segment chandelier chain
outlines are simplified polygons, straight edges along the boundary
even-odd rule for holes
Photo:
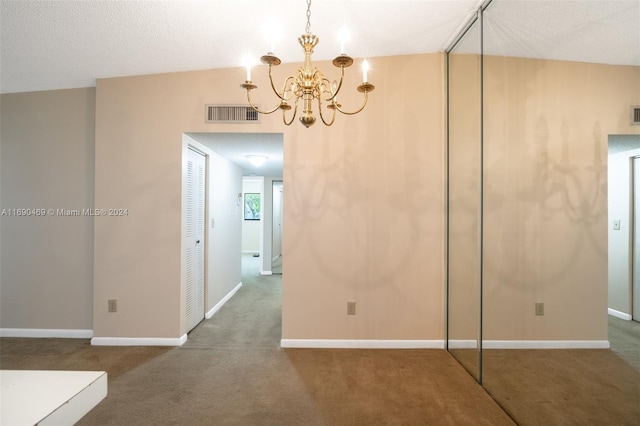
[[[306,11],[307,21],[305,29],[306,33],[306,34],[310,34],[310,25],[311,9],[310,11],[311,4],[311,0],[307,0],[307,13]]]

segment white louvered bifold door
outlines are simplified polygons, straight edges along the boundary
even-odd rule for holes
[[[204,317],[205,241],[205,198],[206,160],[205,156],[189,148],[187,163],[187,177],[186,188],[187,194],[186,217],[186,309],[187,331],[193,329]]]

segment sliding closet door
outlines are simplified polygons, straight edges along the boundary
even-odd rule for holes
[[[447,349],[477,380],[481,381],[481,273],[482,175],[481,122],[481,79],[480,24],[477,20],[448,54],[448,257],[448,294]]]
[[[546,395],[555,384],[562,386],[578,377],[587,380],[610,368],[590,358],[589,350],[608,346],[607,323],[608,240],[607,133],[630,130],[628,87],[638,87],[633,73],[628,80],[620,67],[576,61],[573,53],[591,54],[593,40],[611,30],[622,31],[605,25],[608,19],[635,14],[637,22],[638,8],[633,3],[576,1],[540,2],[494,1],[485,10],[483,16],[483,132],[484,150],[483,281],[483,387],[519,422],[527,423],[527,416],[535,415],[537,424],[557,424],[557,404],[536,404],[535,414],[530,411],[531,395]],[[567,393],[548,400],[557,402],[573,423],[604,424],[602,420],[579,420],[583,405],[598,400],[597,393],[581,394],[590,387],[586,383]],[[561,354],[566,354],[566,360],[557,362]],[[633,49],[629,46],[626,57],[631,57]]]

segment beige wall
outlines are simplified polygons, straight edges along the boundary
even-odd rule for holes
[[[629,122],[629,106],[640,102],[640,68],[511,58],[487,57],[485,61],[484,111],[485,165],[485,219],[484,338],[491,340],[607,340],[607,157],[608,135],[638,133],[640,129]],[[534,305],[537,301],[545,303],[545,316],[535,316]]]
[[[26,93],[4,94],[0,97],[2,120],[0,137],[2,154],[1,177],[2,209],[91,209],[94,204],[94,132],[95,88]],[[89,216],[64,216],[49,212],[44,216],[21,217],[4,215],[0,218],[2,230],[1,248],[2,258],[0,328],[14,328],[84,330],[89,331],[93,328],[92,313],[93,285],[93,218]]]
[[[98,80],[96,106],[96,206],[112,207],[119,206],[129,208],[128,218],[101,218],[95,222],[94,333],[96,337],[175,338],[182,336],[185,331],[181,313],[184,290],[181,280],[181,230],[183,133],[203,129],[193,123],[204,123],[204,102],[202,87],[211,86],[211,81],[205,78],[206,73],[187,73],[180,75],[169,74],[116,79]],[[110,314],[105,307],[106,299],[118,299],[119,312]]]
[[[443,239],[443,58],[442,54],[372,59],[371,81],[378,85],[365,112],[353,117],[339,117],[331,129],[318,124],[309,130],[297,124],[284,130],[285,219],[287,224],[283,242],[287,273],[283,278],[283,338],[424,339],[443,339],[442,243]],[[107,337],[160,337],[175,338],[180,336],[180,135],[184,132],[266,132],[283,131],[280,117],[265,117],[256,125],[204,124],[204,105],[208,103],[231,104],[246,103],[239,83],[243,81],[243,69],[220,70],[97,80],[96,167],[96,205],[129,207],[128,219],[102,218],[95,223],[95,335]],[[266,81],[256,78],[260,89],[255,101],[267,106],[274,102],[268,94]],[[108,315],[104,308],[108,298],[119,298],[120,312]],[[360,98],[345,94],[340,100],[346,108],[356,109]],[[358,315],[346,317],[346,301],[358,301]],[[292,72],[296,64],[280,66],[275,76]],[[355,92],[357,71],[345,90]],[[254,70],[254,75],[266,75],[265,70]]]
[[[435,54],[405,57],[379,58],[372,60],[371,80],[377,85],[368,107],[361,115],[342,119],[330,129],[318,128],[311,131],[295,126],[285,138],[284,212],[283,339],[443,339],[443,266],[444,204],[443,183],[444,100],[443,55]],[[346,316],[347,301],[357,302],[357,316]]]
[[[284,214],[283,339],[443,339],[444,145],[443,55],[435,54],[372,59],[371,79],[377,86],[365,111],[354,117],[339,116],[333,127],[283,127],[278,116],[263,117],[260,125],[204,124],[204,104],[245,104],[244,93],[237,85],[245,78],[242,68],[98,80],[95,96],[95,204],[93,200],[93,163],[94,89],[2,95],[2,208],[16,208],[35,203],[54,208],[128,208],[127,217],[71,218],[2,218],[2,327],[91,329],[97,337],[180,337],[184,332],[181,316],[182,294],[180,264],[183,132],[284,132]],[[485,139],[494,141],[487,149],[487,189],[485,307],[487,339],[606,339],[607,268],[606,235],[606,136],[611,133],[639,133],[628,122],[628,105],[640,103],[639,68],[497,58],[486,63]],[[271,105],[263,70],[253,70],[260,88],[255,100],[265,106]],[[533,316],[533,302],[546,302],[545,317]],[[360,99],[346,95],[340,99],[346,108],[356,107]],[[107,299],[118,298],[118,313],[107,314]],[[346,316],[346,301],[357,301],[357,316]],[[278,79],[293,71],[296,63],[277,68]]]

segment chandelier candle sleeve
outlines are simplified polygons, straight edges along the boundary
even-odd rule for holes
[[[363,82],[357,87],[357,91],[363,94],[363,103],[356,111],[345,111],[337,100],[337,96],[341,89],[343,84],[345,69],[353,64],[353,59],[344,53],[344,42],[346,34],[341,36],[341,48],[343,52],[332,61],[333,65],[340,70],[339,80],[329,81],[317,67],[313,66],[311,58],[315,47],[319,43],[319,38],[310,32],[311,0],[307,0],[307,22],[304,34],[297,39],[304,52],[304,63],[294,74],[285,79],[281,89],[277,89],[273,79],[272,68],[280,64],[281,60],[271,52],[261,57],[261,62],[268,66],[268,73],[271,87],[278,100],[278,104],[271,110],[263,111],[254,105],[251,98],[251,93],[258,87],[251,82],[251,72],[249,63],[247,67],[247,78],[245,83],[240,85],[247,91],[247,99],[251,107],[256,111],[262,114],[270,114],[281,109],[284,124],[288,126],[292,124],[298,112],[298,104],[302,103],[302,114],[299,120],[305,127],[309,127],[317,121],[312,109],[316,102],[321,120],[326,126],[330,126],[334,123],[336,111],[346,115],[355,115],[364,109],[368,100],[368,93],[374,90],[375,86],[368,82],[368,63],[365,59],[362,64],[363,76]],[[293,110],[290,119],[286,115],[289,110]],[[326,113],[332,114],[330,119],[324,118]]]
[[[341,55],[345,55],[345,44],[348,38],[348,30],[344,27],[340,30],[339,35],[339,37],[341,49],[341,51],[340,49]]]
[[[364,59],[362,65],[363,79],[363,83],[366,83],[368,80],[368,75],[369,65],[366,59]]]

